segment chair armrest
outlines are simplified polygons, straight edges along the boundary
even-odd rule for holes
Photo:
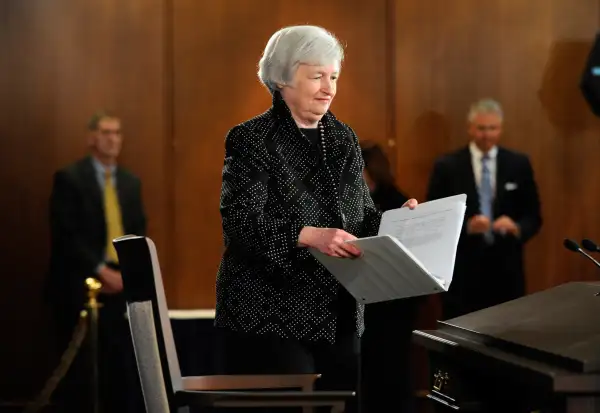
[[[319,378],[321,374],[287,374],[285,375],[218,375],[182,377],[183,387],[184,390],[202,390],[206,391],[213,390],[239,390],[262,389],[293,389],[298,388],[307,391],[312,390],[315,380]]]
[[[199,391],[180,391],[176,393],[176,401],[179,406],[202,406],[225,407],[286,407],[329,406],[333,407],[335,412],[343,412],[346,401],[356,396],[353,391],[311,391],[309,392],[299,391]]]

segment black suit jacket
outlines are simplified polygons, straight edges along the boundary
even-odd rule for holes
[[[51,252],[49,274],[46,288],[47,298],[67,317],[76,316],[83,306],[86,296],[85,279],[94,275],[98,265],[103,262],[107,238],[102,192],[97,179],[91,156],[87,157],[54,173],[50,205]],[[146,221],[142,201],[140,179],[119,166],[116,170],[116,181],[123,222],[123,227],[126,234],[146,235]]]
[[[221,210],[225,249],[217,275],[216,325],[239,331],[258,333],[273,333],[280,336],[313,341],[324,340],[333,341],[336,333],[339,283],[306,249],[297,247],[299,233],[304,226],[341,228],[359,237],[377,234],[381,216],[374,205],[362,175],[364,164],[356,134],[329,112],[322,118],[325,134],[325,157],[318,147],[301,134],[279,93],[275,93],[272,108],[265,113],[233,128],[226,137],[220,210]],[[358,304],[356,314],[358,333],[362,332],[364,307]]]
[[[525,292],[525,284],[523,270],[523,245],[540,230],[542,222],[538,192],[530,162],[526,155],[500,147],[497,154],[496,191],[493,207],[494,218],[506,215],[519,225],[521,234],[519,238],[496,234],[494,243],[491,247],[484,243],[483,235],[469,235],[466,231],[466,225],[469,218],[480,213],[479,197],[472,166],[470,150],[468,146],[442,157],[436,161],[429,185],[427,199],[431,200],[463,193],[467,194],[467,204],[465,222],[459,245],[455,267],[455,273],[449,296],[452,305],[462,307],[456,311],[460,313],[472,311],[522,296]]]
[[[371,193],[371,197],[376,207],[382,212],[394,209],[401,208],[405,202],[406,202],[410,199],[405,194],[394,186],[384,186],[380,185]]]

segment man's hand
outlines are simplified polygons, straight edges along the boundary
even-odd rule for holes
[[[516,237],[520,236],[520,231],[519,227],[509,216],[503,215],[494,221],[492,228],[493,228],[493,231],[502,234],[510,234]]]
[[[491,224],[489,218],[483,215],[475,215],[470,218],[467,224],[467,232],[470,234],[481,234],[487,232],[489,229]]]
[[[317,249],[323,253],[335,257],[347,257],[345,258],[360,256],[361,252],[358,248],[345,242],[346,241],[358,239],[355,236],[341,229],[331,228],[304,227],[300,232],[298,241],[298,245],[302,247],[312,247]]]
[[[102,283],[102,287],[101,292],[108,294],[114,294],[122,292],[123,288],[122,278],[120,272],[110,268],[105,265],[100,268],[98,272],[99,279]]]

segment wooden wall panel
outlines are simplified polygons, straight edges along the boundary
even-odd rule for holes
[[[35,1],[5,0],[0,7],[0,48],[3,58],[0,67],[0,150],[1,157],[0,190],[4,194],[0,209],[3,225],[0,246],[0,260],[3,264],[0,310],[3,323],[3,336],[0,354],[0,399],[14,400],[37,393],[57,361],[53,356],[51,319],[41,300],[43,282],[48,260],[48,200],[54,170],[86,154],[85,129],[87,119],[98,108],[109,107],[123,116],[125,139],[122,163],[142,177],[151,233],[160,246],[165,244],[168,225],[165,166],[168,155],[164,142],[163,0],[133,0],[125,2],[110,0],[71,1]]]
[[[598,217],[600,173],[595,166],[600,147],[600,124],[588,111],[576,86],[598,24],[600,3],[596,0],[580,0],[575,8],[570,0],[409,1],[391,0],[311,0],[298,3],[281,0],[233,0],[209,1],[181,0],[78,1],[0,0],[0,47],[4,58],[0,67],[0,188],[6,196],[0,208],[4,224],[0,252],[5,269],[0,290],[0,315],[14,340],[4,340],[0,353],[0,399],[32,397],[56,361],[50,357],[51,324],[40,299],[48,252],[47,203],[53,170],[85,154],[84,123],[97,107],[109,106],[123,115],[126,138],[122,162],[143,178],[150,234],[158,244],[170,306],[174,308],[211,307],[214,303],[214,282],[222,246],[218,209],[224,136],[232,126],[269,108],[271,98],[256,78],[256,66],[268,37],[278,28],[292,24],[320,24],[336,33],[347,46],[345,62],[333,111],[356,130],[360,137],[384,143],[395,163],[399,186],[422,200],[434,157],[466,143],[465,118],[469,103],[486,95],[498,98],[507,110],[504,144],[530,154],[541,192],[545,222],[543,231],[528,247],[527,267],[530,292],[571,280],[595,278],[595,270],[585,261],[561,248],[563,236],[600,238]],[[431,323],[438,311],[435,298],[425,309],[425,323]],[[46,350],[30,351],[31,342]]]
[[[397,109],[394,117],[398,125],[397,146],[397,173],[400,184],[423,198],[435,156],[467,144],[466,116],[470,103],[484,97],[494,97],[503,104],[505,112],[505,131],[502,144],[528,154],[531,158],[539,187],[545,221],[542,231],[527,247],[527,271],[529,292],[537,291],[571,280],[596,278],[596,268],[562,247],[563,237],[600,239],[600,224],[596,211],[600,198],[595,188],[600,178],[596,156],[600,148],[600,125],[587,108],[578,89],[579,78],[593,38],[598,28],[599,5],[597,0],[582,0],[576,8],[566,0],[538,1],[500,0],[482,2],[471,0],[452,2],[441,0],[426,0],[417,2],[396,2],[396,83]]]
[[[505,112],[505,131],[502,144],[530,155],[539,187],[545,223],[541,232],[527,247],[526,271],[529,292],[545,289],[570,280],[595,279],[597,270],[590,263],[563,248],[562,239],[567,236],[579,239],[586,236],[600,240],[600,223],[595,213],[600,201],[600,194],[594,190],[600,178],[596,157],[600,148],[600,123],[590,115],[578,89],[578,81],[594,35],[598,28],[599,5],[597,0],[583,0],[575,7],[567,0],[540,0],[523,2],[519,0],[462,1],[424,0],[422,1],[394,1],[394,61],[396,168],[398,184],[413,196],[423,199],[435,157],[467,144],[466,117],[470,103],[481,98],[494,97],[503,104]],[[419,328],[432,328],[441,314],[439,296],[431,296],[422,307]],[[415,353],[419,388],[427,386],[424,354],[420,350]]]
[[[192,0],[174,0],[174,77],[175,217],[174,232],[176,285],[169,292],[169,301],[176,307],[212,307],[214,303],[214,284],[222,247],[219,202],[224,136],[233,126],[268,109],[271,102],[269,93],[258,81],[256,74],[258,61],[270,35],[283,26],[306,23],[321,25],[332,31],[347,44],[347,60],[340,79],[338,96],[331,107],[337,115],[356,129],[362,139],[386,140],[386,85],[385,1],[379,0],[370,2],[341,0],[293,2],[278,0],[262,1],[258,8],[255,1],[223,0],[216,2],[200,2]]]

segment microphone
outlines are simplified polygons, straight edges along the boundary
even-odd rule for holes
[[[589,239],[584,239],[583,238],[582,243],[583,248],[590,252],[600,252],[600,246],[593,241]]]
[[[574,252],[579,252],[590,260],[599,268],[600,268],[600,263],[592,257],[589,254],[582,250],[578,243],[571,239],[565,239],[563,243],[564,246],[568,249]]]

